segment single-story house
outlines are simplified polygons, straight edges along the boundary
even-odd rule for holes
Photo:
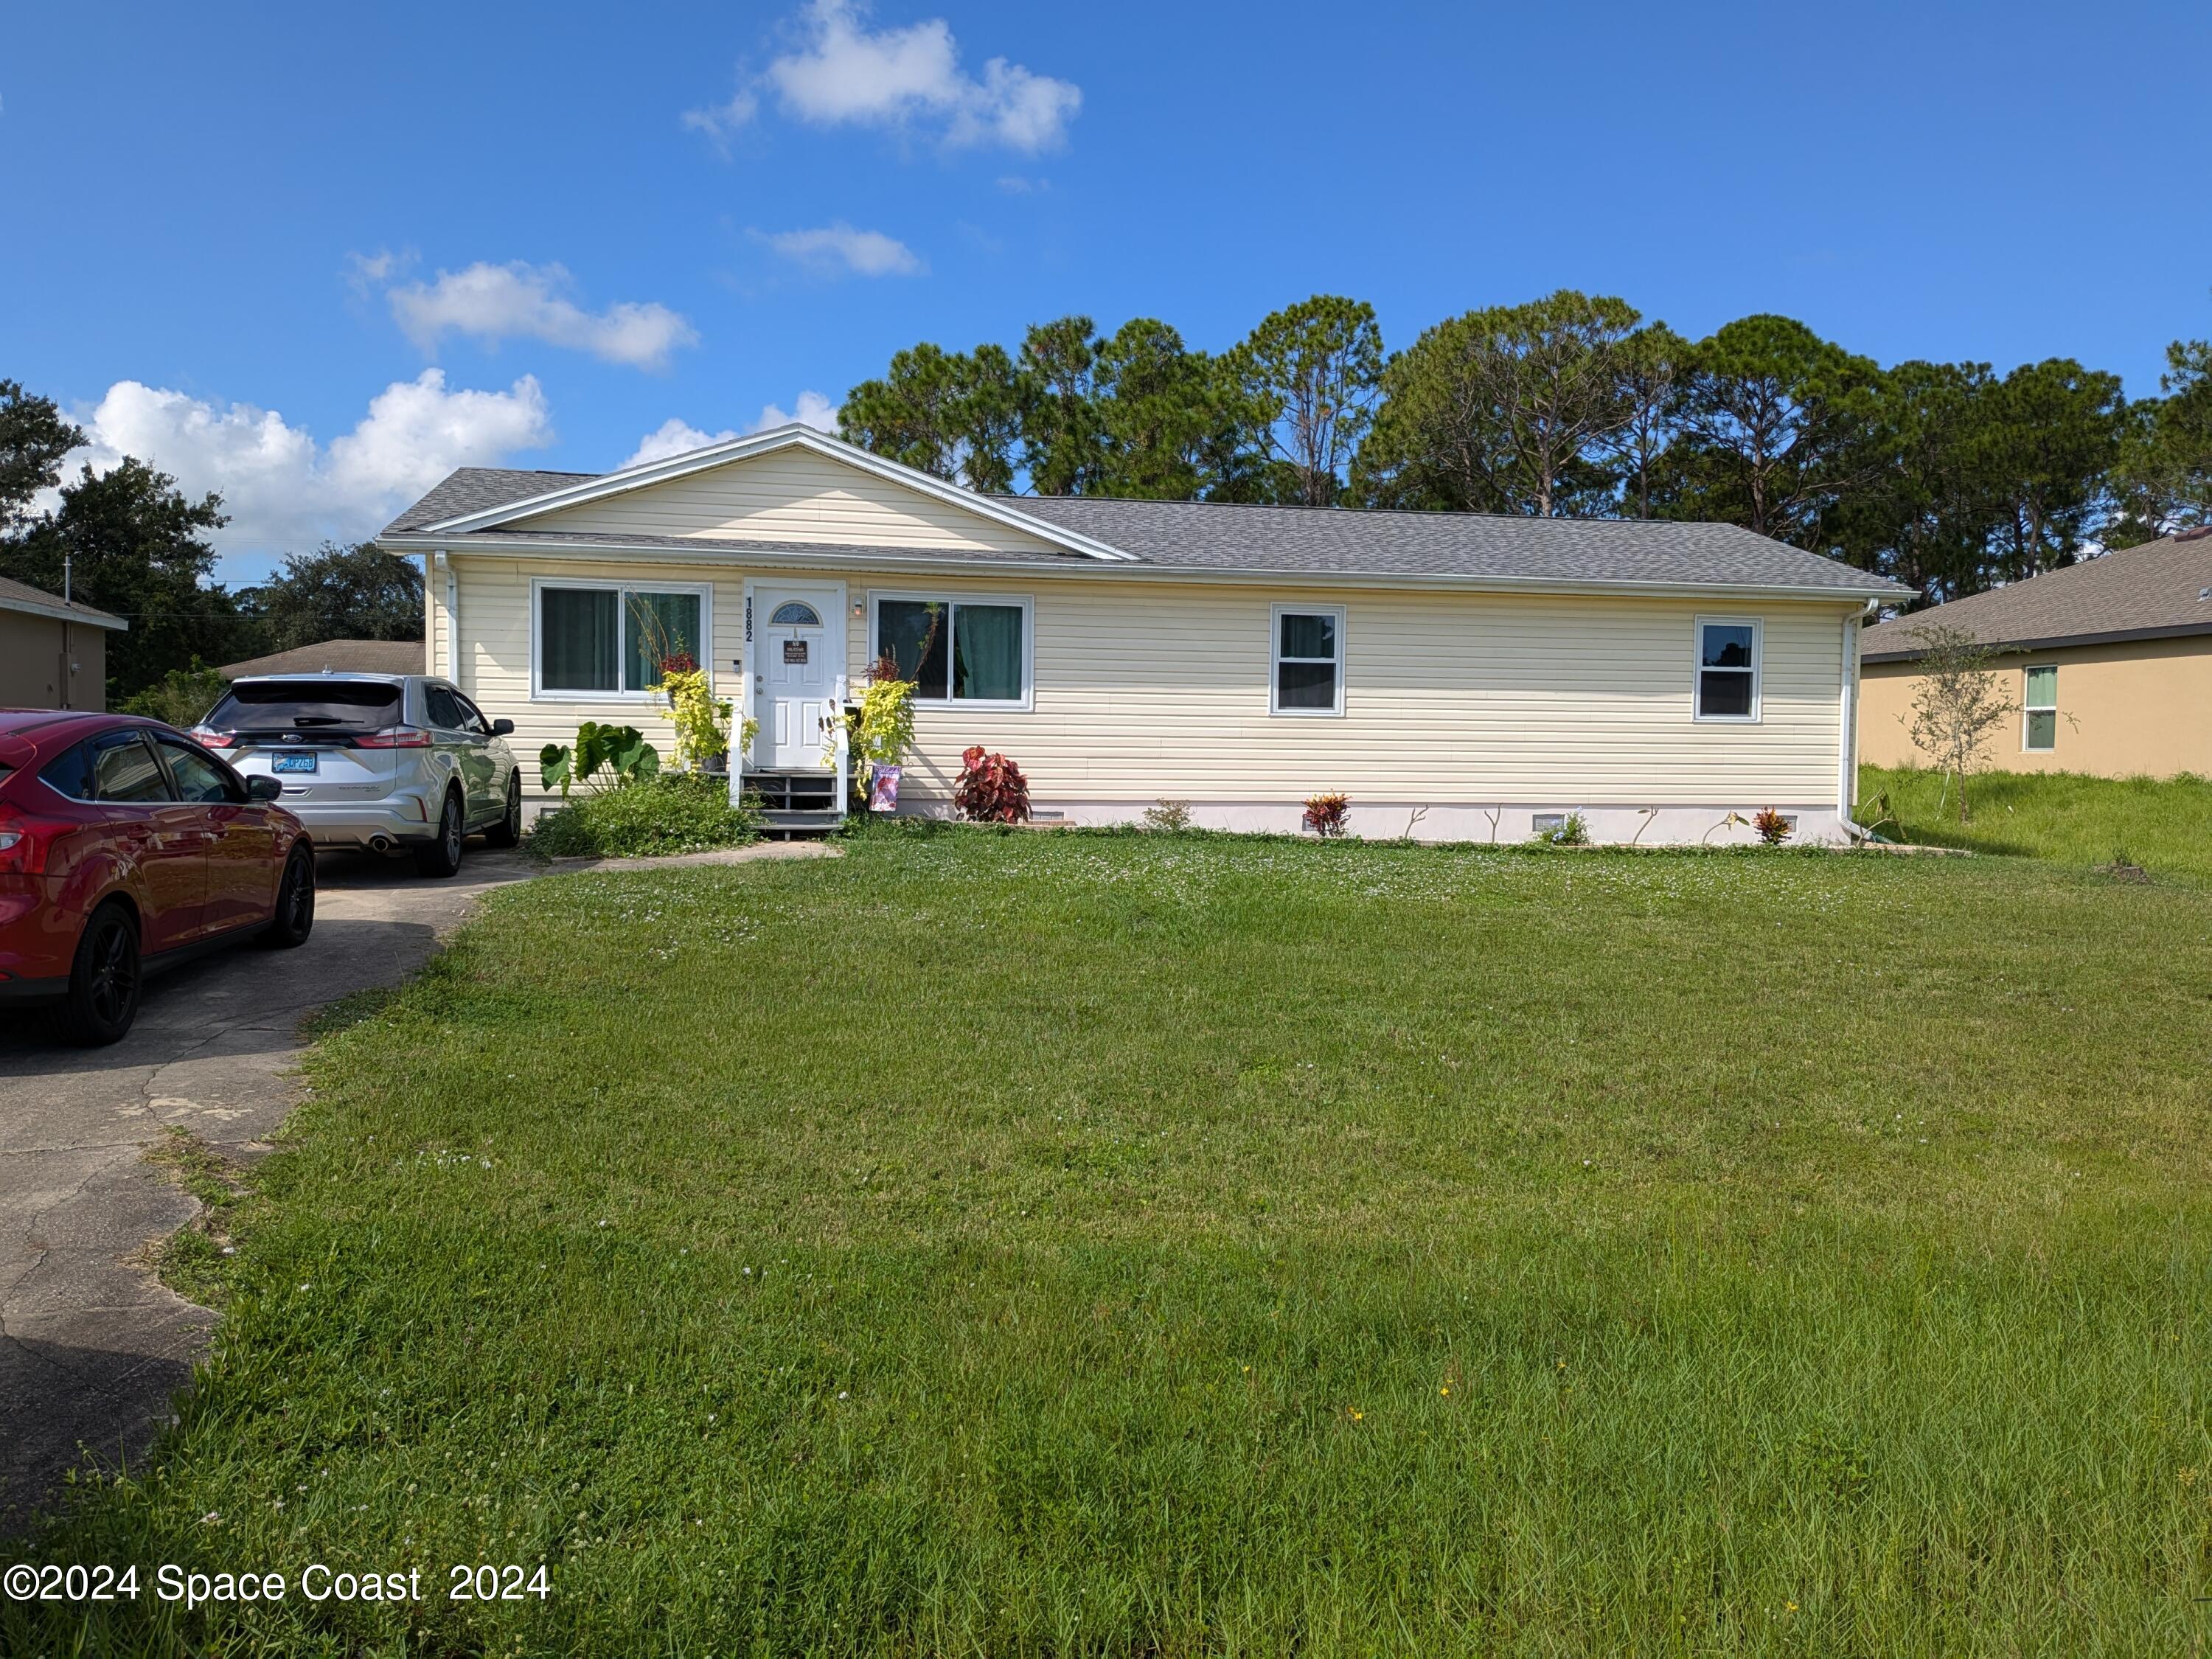
[[[2019,712],[1982,751],[1988,762],[2005,770],[2076,772],[2104,776],[2212,775],[2212,527],[2131,547],[1869,628],[1860,642],[1864,679],[1862,749],[1868,762],[1882,765],[1928,764],[1906,734],[1923,680],[1921,627],[1952,626],[1992,648],[2003,692]]]
[[[217,672],[227,680],[265,675],[312,673],[325,672],[404,674],[424,672],[424,641],[338,639],[295,647],[221,666]]]
[[[1185,801],[1200,826],[1294,831],[1310,795],[1347,793],[1354,834],[1512,842],[1578,811],[1595,840],[1722,843],[1750,833],[1727,817],[1776,807],[1810,841],[1843,836],[1853,802],[1858,635],[1869,605],[1902,596],[1899,585],[1730,526],[980,495],[795,425],[603,475],[463,469],[385,529],[380,546],[427,559],[427,665],[453,678],[490,719],[511,718],[526,758],[589,720],[629,722],[665,743],[672,731],[653,703],[654,639],[682,642],[757,726],[744,781],[775,805],[830,805],[827,779],[843,750],[836,714],[887,651],[920,689],[900,810],[944,812],[966,746],[1004,751],[1025,770],[1037,818],[1088,824],[1132,821],[1159,799]]]
[[[106,709],[106,641],[108,632],[126,630],[125,619],[13,580],[0,577],[0,706],[102,712]]]

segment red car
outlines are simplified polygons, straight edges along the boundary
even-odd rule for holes
[[[295,817],[271,801],[281,787],[275,778],[244,779],[220,758],[162,723],[134,717],[51,711],[0,710],[0,1001],[52,1001],[70,1036],[89,1045],[116,1042],[131,1027],[146,975],[210,949],[249,938],[280,948],[304,944],[313,927],[315,896],[313,848]]]

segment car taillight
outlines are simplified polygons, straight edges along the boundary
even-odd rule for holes
[[[204,726],[196,726],[187,734],[203,746],[210,749],[227,749],[237,746],[238,739],[235,734],[214,731]]]
[[[81,826],[65,820],[46,820],[9,812],[0,816],[0,873],[40,875],[46,873],[50,848],[56,841]]]
[[[359,735],[353,738],[354,747],[366,749],[386,749],[425,747],[432,746],[431,734],[425,729],[402,726],[387,727],[374,732]]]

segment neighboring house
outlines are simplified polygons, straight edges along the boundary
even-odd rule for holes
[[[392,674],[418,674],[425,672],[426,647],[423,641],[331,640],[221,666],[218,672],[226,680],[275,674],[314,673],[322,672]]]
[[[1906,734],[1923,677],[1916,629],[1929,623],[1952,626],[1999,650],[1994,661],[2006,698],[2020,710],[1984,748],[1984,759],[2001,769],[2166,777],[2185,772],[2212,776],[2212,530],[2199,529],[2121,550],[1881,623],[1864,632],[1862,748],[1866,761],[1882,765],[1929,764]]]
[[[580,720],[631,722],[665,745],[672,731],[652,701],[653,636],[681,641],[759,726],[745,780],[772,802],[795,803],[809,784],[824,805],[842,744],[831,719],[886,650],[920,685],[901,809],[945,811],[965,745],[1005,751],[1024,769],[1040,819],[1126,823],[1163,798],[1188,802],[1200,825],[1296,831],[1308,795],[1346,791],[1357,834],[1518,842],[1558,814],[1582,811],[1597,840],[1743,840],[1725,815],[1776,806],[1810,840],[1838,837],[1853,796],[1856,646],[1868,605],[1903,595],[1897,584],[1728,526],[978,495],[795,426],[603,476],[461,470],[384,531],[382,547],[426,557],[430,669],[453,678],[490,717],[514,720],[519,752],[572,739]]]
[[[9,579],[0,578],[0,707],[106,711],[106,635],[128,628],[125,619]]]

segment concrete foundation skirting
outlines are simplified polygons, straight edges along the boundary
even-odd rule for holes
[[[1769,804],[1797,821],[1792,843],[1834,845],[1849,840],[1834,806],[1772,802],[1644,807],[1569,801],[1480,805],[1354,801],[1346,817],[1349,835],[1365,839],[1410,838],[1421,842],[1519,843],[1539,833],[1538,818],[1580,812],[1591,843],[1646,846],[1750,845],[1759,840],[1747,821]],[[1193,827],[1252,833],[1298,834],[1301,829],[1303,802],[1217,801],[1188,801]],[[1037,799],[1032,804],[1036,821],[1097,827],[1139,823],[1150,802]],[[902,804],[902,811],[941,817],[950,809],[940,800]]]

